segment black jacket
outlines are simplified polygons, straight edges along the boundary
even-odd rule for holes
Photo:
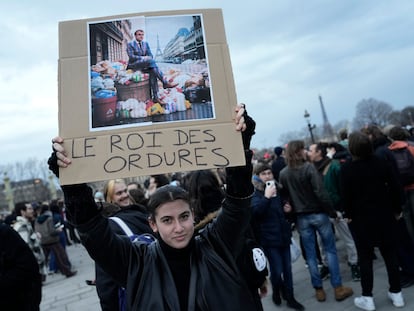
[[[24,241],[16,231],[9,226],[4,224],[0,224],[0,309],[11,311],[34,311],[39,309],[41,298],[41,277],[37,261],[28,245]]]
[[[108,274],[97,264],[95,264],[96,276],[96,288],[100,301],[102,311],[119,311],[119,284],[114,281],[112,277]],[[153,233],[148,223],[147,214],[143,212],[143,207],[135,205],[132,205],[119,211],[112,215],[118,217],[124,221],[134,234]],[[125,235],[124,231],[113,221],[109,221],[109,225],[114,232],[120,235]]]
[[[328,193],[324,187],[322,177],[317,171],[314,165],[306,161],[304,164],[297,168],[285,167],[280,173],[279,181],[283,188],[282,190],[287,191],[295,214],[322,213],[326,213],[331,217],[336,218],[336,213],[333,207],[333,204]]]
[[[390,241],[396,241],[391,236],[395,234],[395,228],[396,224],[395,215],[401,213],[401,195],[400,197],[401,186],[398,181],[397,175],[387,161],[376,156],[366,159],[349,162],[344,164],[341,171],[341,183],[342,195],[347,217],[351,218],[350,227],[356,235],[356,241],[361,245],[367,246],[372,246],[372,243],[385,238]]]
[[[240,237],[248,224],[249,218],[250,198],[238,199],[228,197],[224,201],[222,211],[215,222],[210,225],[196,238],[191,254],[191,275],[189,299],[189,310],[222,310],[233,311],[254,310],[254,303],[246,284],[240,275],[235,262],[235,258],[240,250],[235,246],[240,245]],[[109,224],[109,220],[103,217],[97,211],[95,216],[84,224],[77,225],[82,241],[92,258],[120,284],[127,288],[127,310],[155,310],[159,311],[168,310],[175,311],[180,310],[174,281],[167,262],[158,242],[150,244],[138,243],[130,243],[129,239],[123,238],[113,233]],[[91,189],[85,185],[63,186],[67,207],[72,216],[76,212],[78,218],[84,218],[77,213],[95,214],[91,211],[96,208]],[[87,205],[86,197],[91,197]]]
[[[133,244],[127,239],[114,234],[109,225],[109,220],[100,215],[93,198],[92,191],[87,185],[81,185],[62,186],[68,213],[68,219],[76,224],[84,245],[93,259],[119,283],[127,288],[127,310],[155,310],[159,311],[168,310],[175,311],[180,310],[179,301],[175,284],[171,271],[158,241],[148,244],[138,242]],[[191,274],[188,304],[188,310],[218,310],[235,311],[254,310],[254,302],[247,286],[240,274],[236,264],[235,259],[240,252],[243,234],[249,224],[250,206],[250,200],[253,189],[251,182],[252,169],[250,160],[252,155],[249,150],[245,167],[231,168],[226,169],[227,182],[226,189],[227,194],[223,204],[222,211],[215,221],[196,237],[191,249]]]

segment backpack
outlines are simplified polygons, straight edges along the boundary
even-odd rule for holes
[[[396,161],[397,167],[399,172],[400,180],[403,186],[406,186],[414,183],[414,156],[411,154],[410,150],[406,147],[398,149],[393,149],[391,150],[393,154]]]
[[[121,218],[114,216],[113,217],[109,217],[109,219],[113,220],[124,232],[130,239],[132,243],[137,242],[143,242],[147,244],[151,244],[152,242],[157,241],[155,237],[148,233],[140,234],[141,235],[134,234],[128,226]],[[126,309],[126,289],[122,287],[120,287],[118,292],[119,310],[121,311],[125,311]]]

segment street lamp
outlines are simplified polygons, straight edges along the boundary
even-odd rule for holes
[[[313,134],[313,129],[315,129],[316,125],[311,125],[310,120],[310,115],[307,110],[305,110],[304,117],[306,119],[308,128],[311,138],[312,143],[316,143],[315,142]]]

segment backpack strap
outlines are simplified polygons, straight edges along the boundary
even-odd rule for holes
[[[128,237],[130,237],[134,235],[134,234],[127,225],[121,218],[114,216],[113,217],[109,217],[109,219],[113,220],[125,233]]]

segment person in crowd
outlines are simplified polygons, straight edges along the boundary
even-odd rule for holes
[[[39,235],[35,232],[32,225],[32,221],[34,221],[34,210],[31,204],[27,202],[19,202],[15,204],[16,221],[13,225],[14,230],[16,230],[29,247],[36,259],[39,267],[39,272],[41,275],[43,283],[46,279],[47,272],[45,256],[42,248]]]
[[[400,266],[401,282],[401,286],[404,288],[414,285],[414,183],[408,183],[402,187],[404,187],[405,201],[403,208],[403,216],[399,221],[398,254]],[[395,126],[389,130],[389,137],[393,140],[389,148],[391,151],[396,150],[400,150],[406,148],[414,155],[414,143],[408,141],[409,134],[408,131],[401,127]]]
[[[361,131],[369,137],[373,146],[375,155],[386,160],[392,165],[395,170],[397,170],[397,168],[394,157],[393,158],[392,152],[387,148],[391,143],[390,139],[386,136],[378,126],[374,125],[370,125],[361,129]]]
[[[373,298],[373,262],[372,255],[374,247],[378,246],[385,262],[389,283],[388,297],[396,307],[404,307],[404,300],[401,291],[400,279],[396,249],[397,218],[401,217],[401,205],[400,186],[396,173],[391,166],[382,158],[375,156],[372,143],[368,135],[361,132],[354,132],[349,135],[349,150],[352,156],[353,160],[344,164],[341,170],[341,186],[346,214],[349,220],[349,225],[355,240],[360,264],[362,295],[354,299],[355,305],[364,310],[376,310]]]
[[[58,199],[57,202],[60,211],[63,218],[64,224],[64,230],[66,238],[67,243],[65,244],[69,245],[76,244],[81,244],[78,232],[76,231],[74,227],[71,223],[67,221],[66,214],[66,208],[63,199]]]
[[[278,146],[274,148],[275,159],[272,161],[271,168],[274,178],[277,182],[279,180],[279,176],[280,172],[286,165],[286,163],[284,155],[284,148],[280,146]]]
[[[342,164],[353,159],[349,152],[348,149],[341,144],[337,142],[330,142],[327,147],[326,150],[327,156],[330,158],[338,161]]]
[[[129,182],[127,185],[128,192],[136,204],[144,206],[148,205],[147,204],[148,200],[145,196],[145,191],[143,187],[137,182]]]
[[[118,217],[127,225],[134,234],[153,233],[148,223],[148,216],[145,206],[137,205],[128,192],[127,185],[123,179],[108,180],[104,187],[104,196],[107,200],[103,204],[102,214],[109,218],[112,217]],[[96,274],[95,284],[101,307],[103,311],[116,311],[121,310],[124,303],[121,286],[117,282],[111,275],[107,273],[99,263],[95,263],[95,270]],[[113,232],[119,235],[125,235],[125,233],[119,225],[114,221],[110,219],[109,225]],[[113,211],[111,214],[109,209]]]
[[[403,214],[409,234],[414,243],[414,181],[413,183],[400,180],[403,186],[404,186],[405,202],[403,210]],[[409,144],[408,139],[409,135],[407,130],[397,126],[395,126],[389,131],[389,136],[393,141],[388,147],[391,151],[404,149],[408,149],[414,157],[414,143]]]
[[[394,156],[389,148],[388,148],[391,143],[390,138],[386,136],[379,126],[375,125],[369,125],[362,128],[361,132],[367,135],[371,141],[375,155],[383,159],[389,163],[392,167],[395,172],[398,172],[398,167]],[[400,187],[400,192],[401,200],[404,200],[404,191],[402,187]],[[377,257],[375,251],[373,251],[373,258],[376,259]]]
[[[270,271],[270,275],[273,291],[272,297],[273,301],[276,305],[281,305],[280,291],[283,289],[283,295],[287,302],[287,307],[297,310],[305,310],[304,306],[297,301],[294,296],[292,269],[290,248],[292,233],[290,224],[285,217],[285,213],[291,213],[291,206],[285,202],[278,193],[277,187],[270,165],[259,163],[254,168],[253,184],[255,189],[252,201],[253,222],[257,228],[257,237],[261,246],[262,246],[269,263]]]
[[[63,226],[63,230],[59,233],[59,242],[66,253],[66,251],[67,239],[65,233],[64,225],[64,221],[58,203],[57,205],[57,200],[52,200],[49,205],[49,209],[52,213],[53,221],[55,227]],[[50,252],[49,263],[49,272],[52,273],[57,273],[58,269],[55,256],[53,251]],[[66,263],[71,267],[71,263],[70,262]]]
[[[331,284],[334,289],[335,300],[339,301],[344,300],[353,294],[352,288],[343,286],[340,271],[335,241],[335,237],[329,217],[336,219],[337,215],[329,196],[323,185],[322,179],[313,164],[306,161],[306,154],[304,142],[300,140],[289,141],[286,151],[287,166],[280,173],[280,183],[283,188],[282,190],[286,191],[296,217],[296,225],[303,242],[306,253],[308,266],[311,277],[311,282],[315,290],[316,299],[321,302],[326,300],[326,295],[320,275],[317,264],[315,248],[315,231],[320,235],[328,263]]]
[[[6,224],[10,226],[12,226],[16,220],[17,215],[16,214],[14,210],[11,213],[5,217],[4,222]]]
[[[360,271],[358,263],[358,256],[354,240],[348,226],[347,220],[343,217],[344,211],[343,201],[341,200],[340,191],[340,174],[341,166],[340,162],[327,156],[327,148],[330,146],[326,143],[321,142],[314,144],[309,146],[308,159],[313,163],[317,170],[322,175],[324,186],[327,191],[335,209],[337,214],[336,221],[332,220],[333,223],[338,234],[343,241],[345,245],[347,253],[348,264],[351,270],[351,276],[354,281],[360,281]]]
[[[408,129],[409,136],[407,140],[410,142],[414,142],[414,127],[412,127]]]
[[[42,285],[41,276],[36,258],[30,248],[16,231],[8,225],[0,223],[0,309],[10,311],[39,311],[39,308],[42,296]]]
[[[151,175],[149,179],[149,184],[147,188],[146,194],[146,198],[150,198],[151,196],[156,190],[157,189],[170,183],[170,181],[167,175],[165,174],[158,174],[156,175]]]
[[[343,128],[339,130],[338,134],[339,140],[339,144],[343,146],[343,147],[347,149],[348,147],[348,130],[345,128]]]
[[[55,256],[58,269],[63,274],[67,277],[71,277],[75,275],[78,271],[72,271],[69,264],[70,262],[67,254],[65,250],[62,246],[60,242],[60,234],[63,230],[63,226],[55,227],[53,220],[53,216],[47,204],[41,204],[41,214],[37,218],[35,222],[35,231],[39,233],[41,237],[41,244],[47,261],[51,252],[53,251]]]
[[[225,196],[222,183],[216,171],[212,170],[199,170],[186,174],[186,182],[182,185],[188,192],[191,201],[191,205],[194,210],[195,230],[201,232],[209,224],[216,219],[221,209],[221,204]],[[249,243],[254,237],[251,231],[246,229],[246,244],[236,261],[238,267],[242,275],[245,279],[251,292],[256,305],[255,311],[263,311],[263,307],[261,301],[261,297],[267,293],[266,278],[268,273],[266,265],[266,258],[263,258],[264,266],[257,269],[249,259],[253,259],[252,254],[252,248]]]
[[[172,88],[177,87],[178,83],[171,84],[164,79],[164,75],[158,67],[154,59],[148,42],[144,41],[144,30],[139,29],[134,32],[135,39],[127,44],[127,53],[129,58],[128,62],[127,69],[138,70],[149,73],[150,85],[152,101],[157,103],[164,104],[161,100],[158,95],[158,79],[162,84],[164,89],[167,88]]]
[[[86,184],[68,185],[62,186],[71,220],[82,234],[83,243],[91,256],[127,290],[127,310],[236,310],[254,310],[254,302],[247,286],[240,274],[235,262],[236,257],[239,252],[243,234],[249,224],[250,200],[253,192],[250,141],[253,133],[250,129],[249,120],[243,106],[237,106],[235,115],[236,131],[242,131],[243,144],[246,154],[246,165],[238,167],[226,167],[227,180],[226,195],[222,205],[222,211],[214,222],[209,225],[198,235],[194,235],[194,215],[190,205],[190,199],[187,192],[180,187],[168,185],[160,188],[151,196],[148,206],[150,226],[159,239],[151,244],[141,243],[133,243],[114,234],[108,225],[109,220],[100,216],[92,195],[92,191]],[[63,169],[71,163],[62,145],[64,139],[57,137],[53,139],[54,152],[49,160],[50,168],[55,174],[59,173],[58,165]]]

